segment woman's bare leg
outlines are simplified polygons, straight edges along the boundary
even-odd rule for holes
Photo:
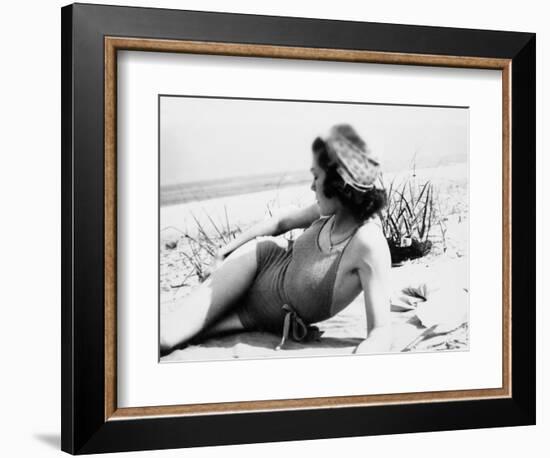
[[[228,256],[217,270],[204,282],[187,295],[179,300],[170,313],[161,317],[160,330],[160,343],[161,351],[166,351],[189,340],[210,326],[217,320],[231,309],[251,284],[257,271],[256,252],[256,240],[252,240],[240,247]]]
[[[197,340],[200,340],[220,335],[225,334],[240,332],[245,330],[245,328],[236,312],[230,312],[230,315],[224,317],[215,323],[211,326],[207,328],[197,335]]]

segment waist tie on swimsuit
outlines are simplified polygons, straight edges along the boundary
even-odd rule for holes
[[[289,336],[296,342],[319,340],[319,339],[323,333],[318,327],[307,325],[294,309],[289,304],[285,304],[281,307],[285,314],[282,337],[280,343],[275,349],[277,351],[281,349]]]

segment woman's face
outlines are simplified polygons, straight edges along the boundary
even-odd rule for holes
[[[321,215],[330,215],[335,213],[339,205],[338,199],[334,197],[330,198],[326,197],[323,191],[324,187],[324,182],[326,174],[324,170],[318,165],[317,159],[315,154],[313,154],[312,166],[310,170],[313,176],[313,179],[311,189],[315,194],[317,202],[319,206]]]

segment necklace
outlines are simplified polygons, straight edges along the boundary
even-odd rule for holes
[[[333,243],[332,240],[332,236],[334,225],[334,220],[335,220],[334,216],[333,216],[328,236],[329,246],[329,250],[332,251],[334,247],[342,243],[351,237],[355,232],[356,228],[355,228],[344,238],[343,239]]]

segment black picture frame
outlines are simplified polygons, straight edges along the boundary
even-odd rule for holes
[[[535,50],[536,36],[531,33],[463,29],[219,13],[79,4],[62,7],[61,49],[62,53],[62,342],[62,450],[76,454],[356,436],[535,424],[535,238]],[[108,419],[105,413],[105,238],[104,81],[106,36],[349,50],[440,56],[462,56],[511,60],[511,227],[511,301],[512,307],[511,396],[506,398],[273,411],[164,417]]]

